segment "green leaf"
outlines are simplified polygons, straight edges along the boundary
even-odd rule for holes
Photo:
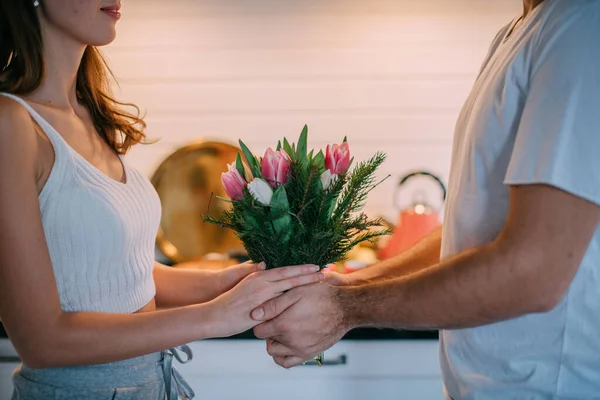
[[[244,168],[240,153],[238,153],[236,159],[236,168],[237,170],[246,181],[248,180],[248,177],[246,177]]]
[[[324,205],[325,212],[325,216],[326,220],[330,220],[333,214],[335,207],[337,198],[328,198]]]
[[[320,173],[324,172],[326,168],[325,165],[325,158],[323,153],[321,149],[314,157],[312,163],[318,167]]]
[[[308,163],[310,164],[312,163],[314,150],[311,150],[309,154],[307,155]]]
[[[255,179],[256,178],[261,178],[262,176],[260,170],[260,166],[257,159],[256,158],[244,143],[240,140],[239,139],[239,143],[241,148],[248,163],[248,165]]]
[[[289,155],[292,160],[294,159],[294,153],[292,148],[290,144],[287,139],[288,138],[284,138],[283,147],[284,151]]]
[[[277,213],[284,212],[289,212],[289,204],[287,194],[284,186],[282,184],[273,194],[270,205]]]
[[[299,160],[305,160],[307,156],[307,141],[308,129],[307,125],[304,125],[298,141],[297,155]]]
[[[282,146],[281,142],[279,139],[277,146],[276,151],[280,151]]]
[[[272,225],[275,231],[275,234],[280,237],[285,244],[291,238],[292,230],[291,223],[292,225],[292,220],[290,215],[286,213],[272,220]]]
[[[256,215],[248,210],[244,210],[244,218],[245,222],[251,226],[253,228],[258,230],[262,227],[259,221],[256,217]]]
[[[274,193],[271,202],[271,213],[277,216],[271,221],[276,234],[280,236],[285,244],[291,237],[291,217],[289,214],[289,204],[286,191],[282,184]]]
[[[279,233],[281,236],[282,246],[286,246],[293,237],[293,230],[291,229],[291,225],[292,221],[291,216],[286,214],[286,215],[273,222],[277,230],[278,229],[283,229]]]
[[[345,136],[343,140],[343,143],[347,142],[347,137]]]

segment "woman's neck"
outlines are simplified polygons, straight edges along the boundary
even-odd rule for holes
[[[76,84],[77,74],[86,46],[46,23],[42,17],[40,20],[43,38],[45,73],[43,81],[40,86],[32,95],[28,96],[33,101],[53,107],[65,109],[72,109],[77,105],[76,88]]]

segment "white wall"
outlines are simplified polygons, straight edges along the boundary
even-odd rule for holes
[[[373,213],[395,218],[392,193],[396,179],[407,171],[424,168],[438,174],[447,182],[454,122],[494,34],[519,13],[521,0],[129,0],[125,0],[116,42],[104,50],[121,84],[120,98],[136,103],[147,111],[148,135],[163,139],[152,146],[137,146],[128,156],[129,161],[150,176],[162,160],[179,146],[199,138],[214,139],[235,143],[240,137],[259,153],[284,135],[295,140],[303,124],[308,124],[310,145],[317,148],[348,136],[356,160],[364,160],[378,150],[386,151],[388,159],[380,175],[390,174],[394,177],[371,194],[367,209]],[[417,187],[433,187],[429,182],[410,184],[404,199]],[[428,190],[431,203],[439,202],[434,191]]]

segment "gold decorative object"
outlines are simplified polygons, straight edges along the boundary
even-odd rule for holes
[[[213,141],[198,141],[180,148],[165,159],[155,172],[151,180],[159,195],[162,206],[162,216],[159,231],[157,235],[157,245],[164,255],[175,263],[197,260],[214,253],[223,255],[231,251],[243,251],[243,246],[232,231],[203,221],[203,215],[207,214],[212,195],[213,204],[210,208],[210,215],[216,218],[223,209],[227,207],[227,203],[217,200],[215,196],[227,197],[220,180],[222,172],[226,171],[226,164],[232,162],[241,150],[237,147],[226,143]]]

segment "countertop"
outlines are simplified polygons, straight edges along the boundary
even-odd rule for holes
[[[397,330],[387,329],[365,328],[357,328],[347,333],[341,340],[426,340],[438,340],[438,331],[417,331]],[[252,331],[248,331],[225,339],[256,339]]]
[[[416,331],[398,330],[386,329],[364,328],[360,328],[349,331],[341,340],[438,340],[438,331]],[[256,339],[252,331],[251,330],[237,335],[219,340],[244,339]],[[0,338],[7,338],[7,334],[0,322]]]

